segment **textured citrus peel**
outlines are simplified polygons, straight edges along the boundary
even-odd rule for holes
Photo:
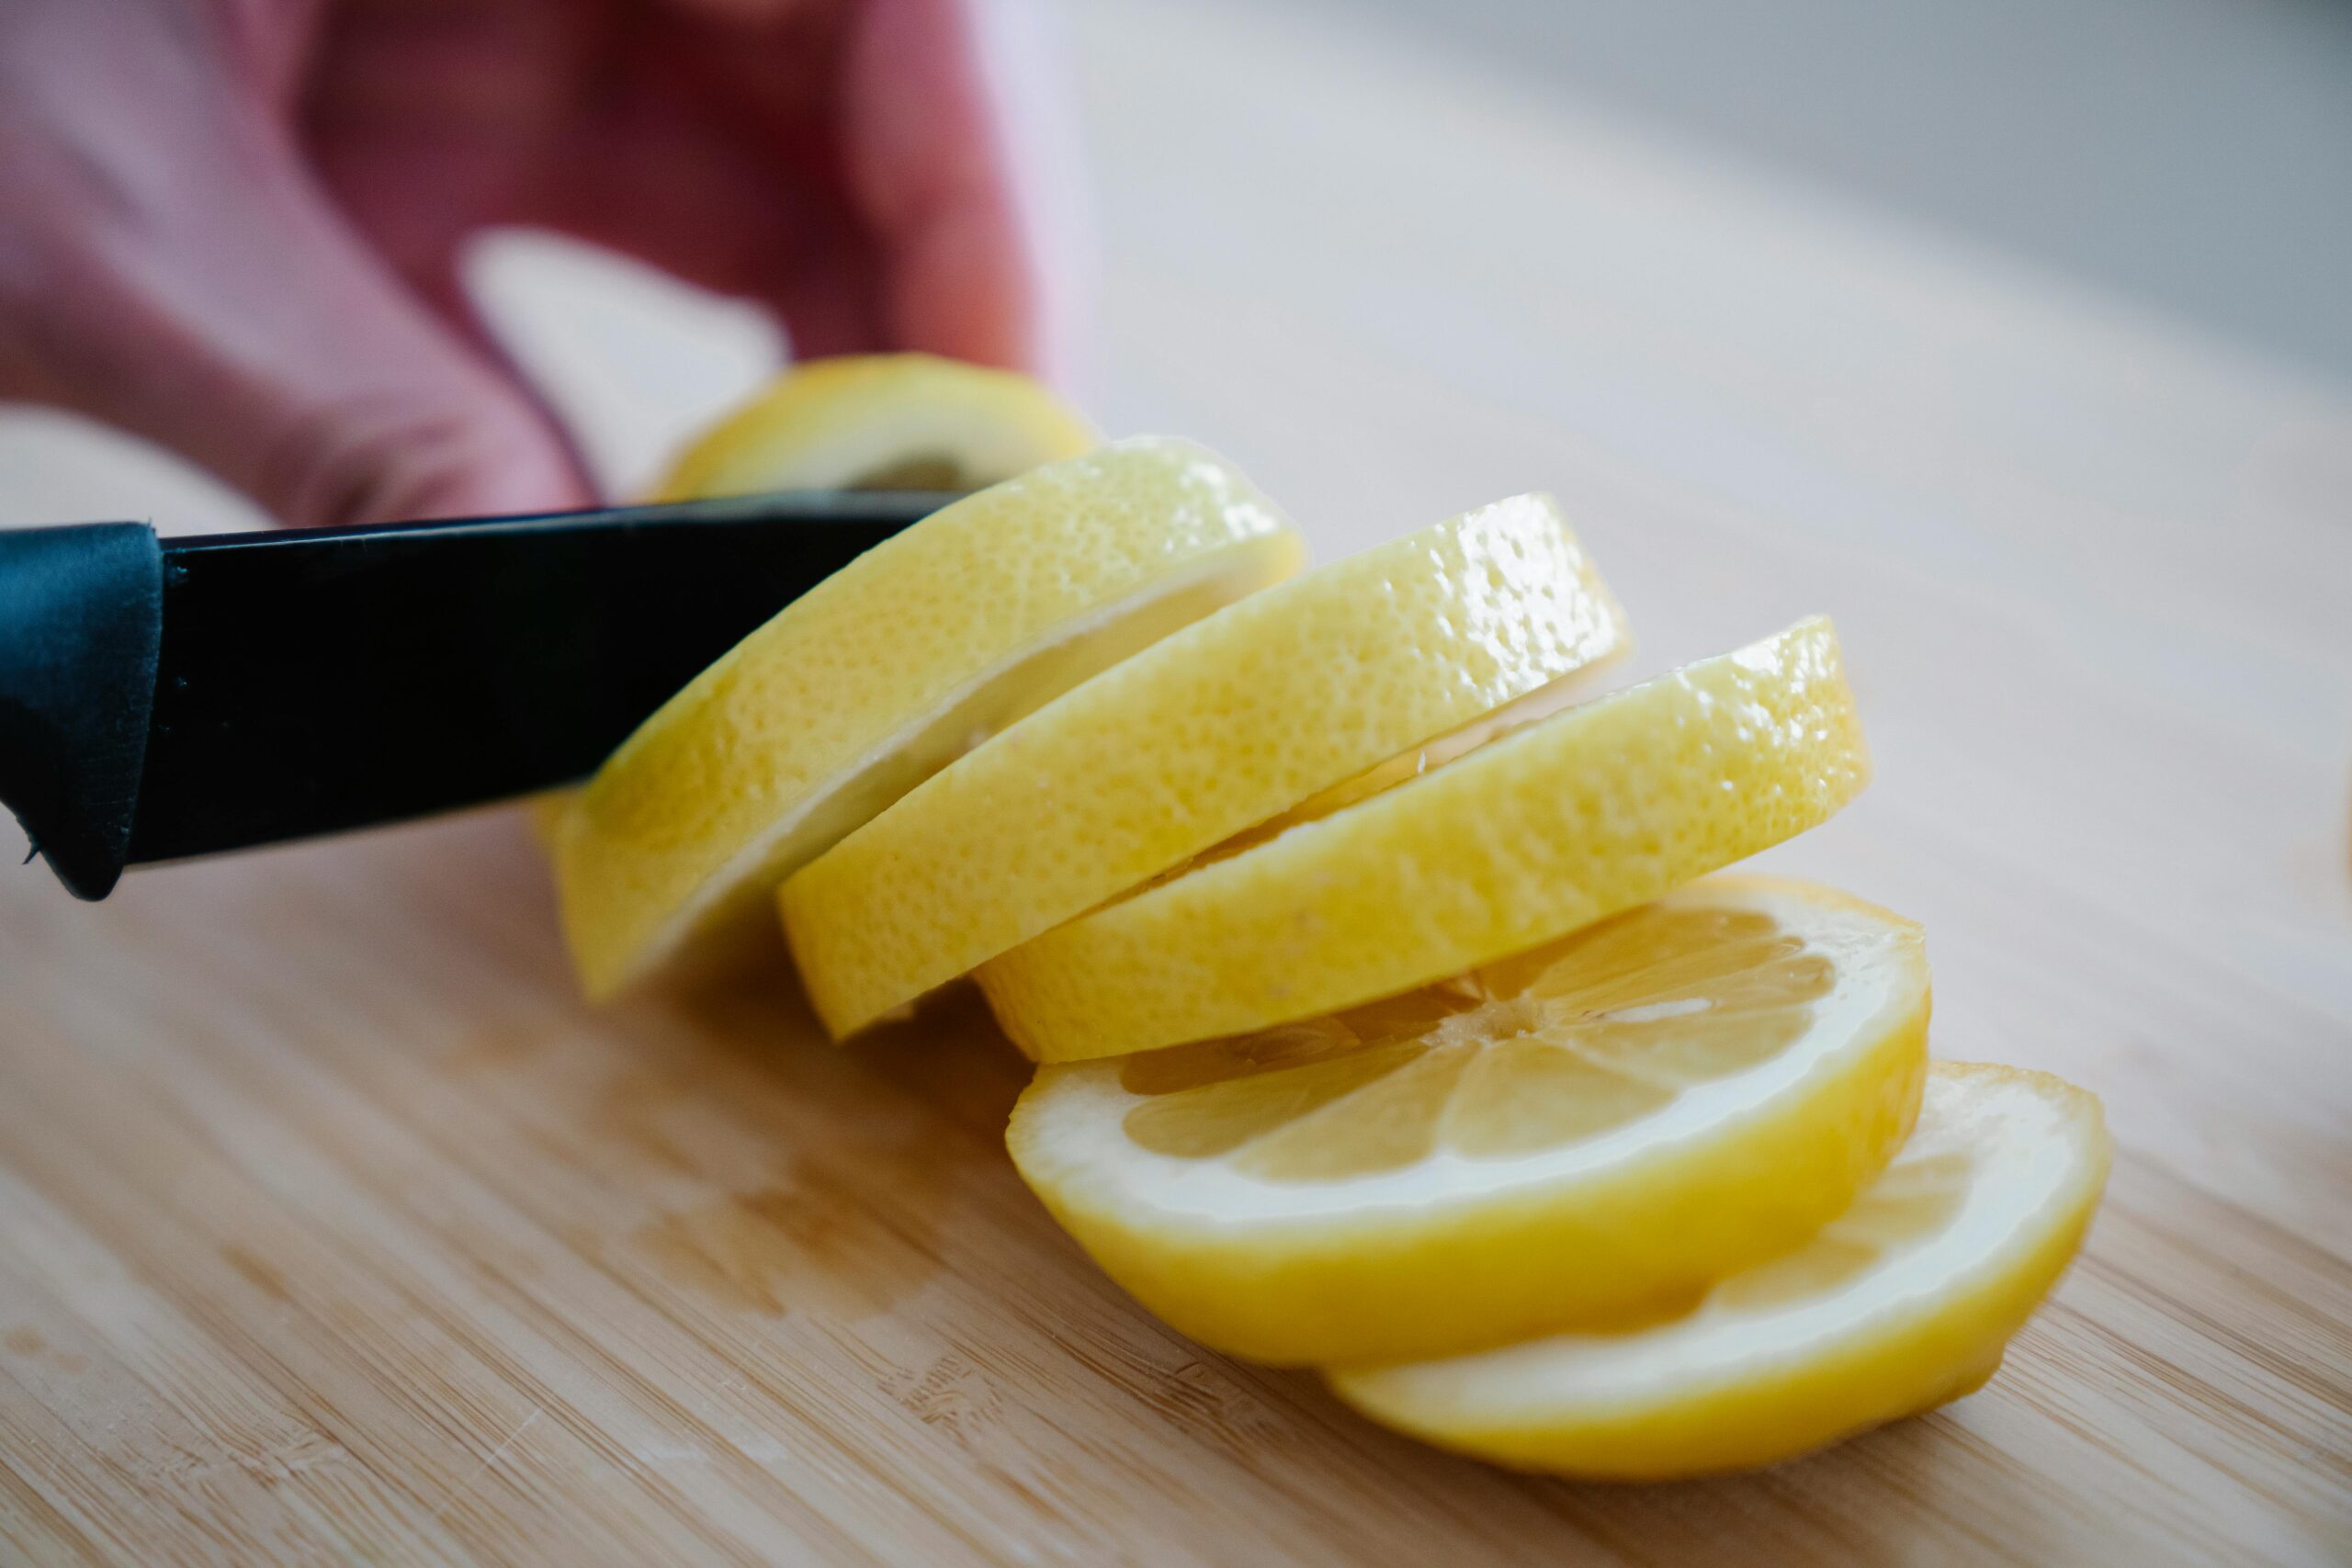
[[[1489,963],[1639,904],[1819,824],[1858,795],[1869,777],[1868,753],[1830,622],[1815,616],[1775,637],[1530,724],[1442,767],[1261,844],[1072,919],[983,965],[977,976],[1009,1035],[1038,1061],[1080,1060],[1230,1034],[1330,1012]]]
[[[1079,455],[1100,440],[1085,419],[1024,376],[920,353],[823,358],[801,362],[701,434],[678,456],[656,493],[658,499],[679,500],[781,489],[849,488],[960,491],[992,483],[1042,463]]]
[[[1311,795],[1515,699],[1606,664],[1630,644],[1622,613],[1551,499],[1532,494],[1499,502],[1299,577],[1205,618],[1064,694],[931,778],[794,877],[781,892],[782,916],[813,1005],[836,1037],[859,1028],[985,962]]]
[[[1662,1479],[1777,1462],[1972,1393],[1998,1369],[2004,1349],[2077,1253],[2100,1198],[2113,1153],[2097,1097],[2048,1075],[1998,1066],[1939,1063],[1932,1067],[1917,1131],[1885,1173],[1811,1242],[1773,1261],[1728,1276],[1683,1313],[1613,1334],[1566,1334],[1447,1360],[1331,1372],[1334,1392],[1374,1420],[1441,1446],[1522,1468],[1612,1479]]]
[[[729,929],[772,922],[772,891],[781,880],[985,736],[1158,638],[1297,570],[1305,545],[1278,509],[1227,464],[1190,443],[1147,436],[1038,468],[952,504],[854,560],[752,633],[653,714],[560,811],[551,834],[563,924],[586,990],[606,997],[684,949],[715,942]]]

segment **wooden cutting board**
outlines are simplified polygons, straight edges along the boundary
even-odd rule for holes
[[[511,816],[141,878],[104,908],[76,907],[23,876],[6,903],[0,1074],[0,1541],[29,1562],[650,1563],[660,1562],[1680,1562],[1719,1549],[1743,1560],[2319,1561],[2344,1527],[2346,1267],[2288,1217],[2187,1181],[2132,1128],[2091,1250],[1983,1395],[1765,1476],[1637,1490],[1519,1478],[1419,1448],[1354,1420],[1306,1375],[1253,1369],[1197,1349],[1125,1303],[1049,1224],[1002,1157],[1000,1128],[1024,1073],[968,995],[851,1052],[820,1045],[790,987],[768,976],[593,1014],[571,1000],[535,855]]]
[[[537,858],[512,812],[135,876],[106,905],[74,905],[36,867],[0,882],[0,1558],[42,1563],[1266,1562],[2345,1562],[2352,1545],[2352,395],[2195,342],[2080,293],[1657,148],[1391,43],[1216,5],[1136,0],[1080,12],[1079,46],[1104,198],[1109,423],[1188,432],[1232,452],[1336,555],[1517,488],[1556,489],[1633,613],[1652,666],[1733,645],[1816,608],[1839,617],[1880,761],[1872,793],[1773,863],[1840,882],[1926,922],[1938,976],[1937,1051],[2054,1068],[2104,1094],[2122,1153],[2087,1252],[1982,1394],[1769,1474],[1642,1489],[1526,1479],[1419,1448],[1354,1419],[1306,1376],[1232,1363],[1163,1330],[1099,1277],[1018,1184],[1000,1139],[1024,1070],[967,994],[845,1052],[820,1045],[783,967],[595,1011],[573,999]],[[1,430],[0,502],[117,512],[127,470]],[[161,482],[140,504],[187,519],[207,498]]]

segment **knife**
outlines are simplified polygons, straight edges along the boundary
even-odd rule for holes
[[[784,605],[868,548],[956,498],[933,491],[808,491],[538,515],[167,538],[138,522],[0,531],[0,796],[67,888],[85,899],[105,897],[126,867],[330,833],[515,795],[583,778],[659,704]]]

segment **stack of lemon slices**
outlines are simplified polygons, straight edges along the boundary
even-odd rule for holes
[[[975,975],[1008,1035],[1040,1066],[1007,1134],[1018,1169],[1062,1224],[1137,1300],[1208,1347],[1272,1363],[1320,1367],[1340,1399],[1397,1429],[1504,1463],[1586,1476],[1662,1477],[1772,1462],[1973,1391],[2077,1249],[2104,1183],[2109,1147],[2096,1099],[2045,1074],[1927,1060],[1929,968],[1914,923],[1827,886],[1713,874],[1826,819],[1862,789],[1870,765],[1834,628],[1823,618],[1605,695],[1595,682],[1629,647],[1625,619],[1555,504],[1536,494],[1505,500],[1313,571],[1289,521],[1232,466],[1190,444],[1154,437],[1105,444],[1033,383],[916,355],[803,368],[682,459],[672,493],[875,482],[978,487],[785,609],[655,714],[555,816],[549,834],[568,935],[587,988],[603,996],[780,912],[813,1006],[836,1037],[899,1013],[944,983]]]

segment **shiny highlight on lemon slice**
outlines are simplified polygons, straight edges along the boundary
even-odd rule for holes
[[[1500,502],[1285,582],[1199,622],[1058,698],[933,777],[792,879],[781,893],[783,917],[810,998],[829,1030],[842,1035],[1308,796],[1524,694],[1608,661],[1629,646],[1623,617],[1551,499],[1530,494]]]
[[[1723,1280],[1686,1312],[1623,1332],[1564,1334],[1466,1357],[1329,1374],[1339,1395],[1372,1418],[1436,1444],[1518,1467],[1591,1477],[1657,1479],[1773,1463],[1973,1392],[1998,1369],[2004,1349],[2078,1250],[2102,1190],[2112,1152],[2097,1098],[2048,1075],[1999,1066],[1936,1063],[1915,1133],[1883,1174],[1806,1246]],[[1576,1259],[1557,1259],[1564,1280],[1575,1278]]]
[[[773,930],[773,891],[780,881],[983,739],[1160,637],[1296,570],[1305,545],[1279,510],[1228,463],[1185,441],[1138,437],[1032,470],[951,504],[856,559],[745,638],[648,718],[583,788],[556,807],[550,836],[564,930],[589,995],[606,997],[680,952],[747,927]]]
[[[917,353],[823,358],[801,362],[694,441],[679,455],[657,493],[659,500],[680,500],[788,489],[972,490],[1085,451],[1099,439],[1086,421],[1035,382],[1019,375]]]
[[[1111,1060],[1043,1068],[1016,1108],[1007,1139],[1023,1178],[1111,1276],[1171,1325],[1212,1348],[1275,1363],[1354,1363],[1443,1354],[1684,1300],[1718,1274],[1787,1250],[1840,1211],[1883,1168],[1912,1123],[1924,1069],[1930,984],[1919,931],[1910,922],[1824,887],[1728,877],[1698,885],[1557,942],[1389,999],[1304,1023]]]
[[[1078,1060],[1249,1031],[1351,1006],[1501,958],[1640,903],[1819,824],[1858,794],[1869,776],[1867,752],[1829,621],[1815,617],[1777,637],[1532,723],[1440,768],[1052,930],[984,965],[978,976],[1008,1034],[1039,1061]]]

